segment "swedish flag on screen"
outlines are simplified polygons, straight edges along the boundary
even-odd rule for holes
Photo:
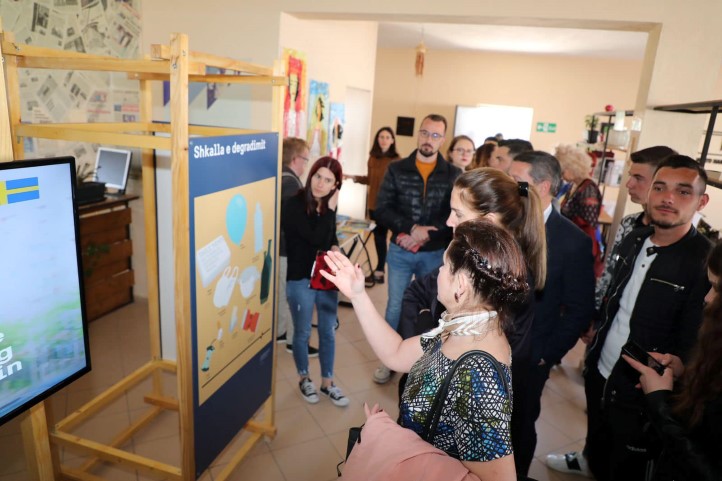
[[[15,203],[39,199],[39,190],[38,177],[31,177],[28,178],[0,181],[0,205]]]

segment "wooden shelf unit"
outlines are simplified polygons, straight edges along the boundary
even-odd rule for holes
[[[139,196],[123,195],[124,196],[108,197],[102,201],[85,204],[78,207],[80,240],[83,259],[83,278],[86,314],[89,322],[133,301],[134,273],[131,260],[133,248],[130,236],[130,227],[132,220],[132,214],[128,203]]]
[[[149,327],[151,349],[149,362],[96,397],[62,420],[55,422],[41,402],[23,422],[30,478],[40,480],[69,479],[83,481],[98,481],[91,471],[98,463],[109,462],[127,470],[156,478],[177,481],[195,480],[190,292],[189,239],[187,234],[189,201],[188,184],[189,135],[214,136],[258,133],[258,130],[208,126],[189,126],[189,82],[226,83],[272,86],[272,132],[282,133],[282,102],[286,80],[279,60],[272,68],[190,50],[187,34],[172,33],[169,45],[152,45],[150,56],[140,59],[124,59],[51,49],[16,43],[13,34],[0,30],[0,48],[3,58],[0,64],[0,162],[24,159],[23,141],[25,137],[77,141],[140,148],[142,160],[142,189],[148,281]],[[32,124],[22,122],[18,68],[122,72],[140,83],[139,122]],[[171,174],[173,181],[173,234],[175,297],[174,315],[177,335],[177,359],[173,362],[162,359],[161,353],[157,235],[153,149],[169,150],[171,154]],[[151,379],[152,389],[144,398],[148,408],[135,422],[116,435],[107,445],[80,436],[70,432],[146,379]],[[175,466],[119,449],[165,410],[179,411],[181,466]],[[241,432],[250,433],[222,471],[213,477],[219,481],[227,479],[257,441],[266,436],[274,437],[273,393],[260,410],[263,422],[248,422]],[[150,81],[170,81],[170,124],[152,122],[152,99]],[[71,467],[59,464],[58,446],[90,458],[80,467]],[[164,371],[175,373],[177,378],[177,399],[170,399],[163,392],[161,375]],[[130,223],[129,213],[117,214],[112,210],[113,222]],[[224,75],[206,75],[208,66],[226,70]],[[169,137],[154,135],[155,131],[169,133]],[[118,249],[129,254],[128,247]],[[90,226],[97,221],[88,219]]]
[[[709,114],[708,126],[706,131],[702,150],[700,158],[700,162],[703,167],[708,157],[709,147],[714,130],[717,115],[722,105],[722,100],[711,100],[706,101],[666,105],[654,107],[654,110],[671,112],[697,114]]]

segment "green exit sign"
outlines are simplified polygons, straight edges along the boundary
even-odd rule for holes
[[[544,122],[537,122],[536,125],[536,132],[556,133],[557,129],[557,125],[556,123]]]

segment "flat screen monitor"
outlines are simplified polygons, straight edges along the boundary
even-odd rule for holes
[[[96,181],[105,183],[106,188],[117,189],[120,194],[125,192],[131,161],[131,151],[101,147],[98,149],[95,167],[96,177]]]
[[[0,319],[0,425],[90,371],[90,357],[81,272],[81,251],[79,242],[77,208],[74,200],[75,160],[71,157],[0,163]]]

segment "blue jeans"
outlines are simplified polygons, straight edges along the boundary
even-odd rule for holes
[[[444,249],[433,251],[413,253],[402,248],[395,243],[391,243],[387,254],[388,274],[387,278],[388,286],[388,299],[385,318],[389,325],[395,330],[398,326],[401,313],[402,301],[404,292],[411,282],[413,276],[419,278],[431,272],[442,264]]]
[[[335,352],[335,327],[337,316],[338,292],[334,290],[330,291],[316,290],[309,288],[309,278],[305,279],[287,281],[286,289],[287,299],[294,325],[293,346],[293,354],[298,374],[302,376],[308,376],[309,371],[308,350],[308,344],[311,333],[311,324],[314,304],[317,310],[319,343],[319,354],[322,378],[333,378],[333,368]]]

